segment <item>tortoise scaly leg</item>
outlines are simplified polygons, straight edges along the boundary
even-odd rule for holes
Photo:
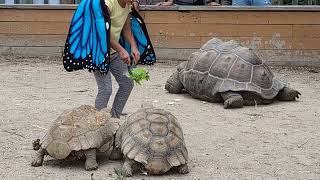
[[[279,92],[277,96],[277,99],[280,101],[293,101],[297,99],[295,98],[299,98],[299,94],[300,95],[302,94],[296,90],[291,89],[291,88],[286,87],[284,88],[280,91]]]
[[[33,158],[31,165],[35,167],[42,166],[44,157],[45,153],[46,155],[46,150],[41,148],[41,146],[39,150],[35,152],[35,155],[34,153],[32,160]]]
[[[86,157],[85,165],[85,169],[89,171],[92,170],[94,170],[98,168],[98,165],[96,159],[96,149],[89,149],[85,151],[84,152],[84,153]]]
[[[123,169],[125,173],[125,176],[130,177],[133,175],[133,167],[136,162],[133,160],[126,158],[124,163],[123,165]]]
[[[112,160],[118,160],[122,159],[122,153],[120,148],[113,148],[113,149],[110,155],[109,159]]]
[[[182,174],[186,174],[189,173],[189,169],[187,164],[183,164],[183,165],[178,166],[178,173]]]
[[[243,106],[243,97],[238,93],[230,91],[226,92],[221,93],[221,95],[224,101],[224,107],[225,109],[234,108],[242,108]]]

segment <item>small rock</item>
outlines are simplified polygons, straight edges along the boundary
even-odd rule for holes
[[[320,73],[316,70],[311,69],[310,71],[309,69],[309,72],[314,73]]]
[[[85,89],[81,90],[76,90],[73,92],[85,92],[90,91],[88,89]]]
[[[176,104],[173,102],[169,102],[166,104],[171,105]]]

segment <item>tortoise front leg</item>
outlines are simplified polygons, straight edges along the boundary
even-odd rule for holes
[[[242,95],[236,92],[228,91],[226,92],[221,93],[221,95],[224,101],[224,107],[225,109],[234,108],[242,108],[243,106],[243,97],[241,96]]]
[[[280,101],[292,101],[297,100],[295,99],[300,97],[298,96],[302,94],[296,90],[286,87],[284,88],[280,91],[279,92],[277,96],[277,99]]]
[[[85,165],[85,169],[89,171],[92,170],[94,170],[98,168],[98,165],[96,159],[96,149],[87,149],[89,150],[85,150],[84,153],[86,157]]]
[[[132,176],[133,172],[133,167],[136,162],[133,160],[126,158],[124,163],[123,165],[123,169],[125,173],[125,176],[130,177]]]
[[[178,173],[182,174],[186,174],[189,173],[189,169],[187,164],[183,164],[179,166],[178,167]]]
[[[33,159],[31,165],[35,167],[42,166],[44,157],[45,154],[46,156],[46,150],[41,148],[40,146],[40,149],[34,153],[36,154],[33,155]]]
[[[122,159],[122,153],[120,148],[115,148],[117,147],[113,148],[111,153],[109,159],[114,160],[118,160]]]

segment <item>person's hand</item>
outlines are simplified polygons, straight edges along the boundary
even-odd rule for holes
[[[125,62],[126,64],[130,64],[130,57],[128,53],[125,49],[122,49],[122,50],[118,52],[121,60]]]
[[[155,5],[159,6],[170,6],[174,5],[173,2],[160,2]]]
[[[132,48],[131,51],[132,51],[131,54],[135,62],[136,65],[140,59],[140,53],[136,47],[134,48]]]
[[[207,3],[207,6],[221,6],[221,4],[214,2],[209,2],[211,3]]]

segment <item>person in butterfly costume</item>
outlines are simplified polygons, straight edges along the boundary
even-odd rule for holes
[[[133,81],[124,74],[130,64],[136,63],[152,65],[156,60],[155,53],[142,18],[132,5],[132,0],[82,0],[75,12],[71,22],[68,36],[66,41],[63,58],[64,67],[68,72],[83,69],[87,69],[93,71],[98,87],[98,93],[95,102],[95,107],[98,109],[106,108],[112,92],[111,72],[115,78],[119,85],[111,110],[112,116],[119,118],[132,90],[134,85]]]

